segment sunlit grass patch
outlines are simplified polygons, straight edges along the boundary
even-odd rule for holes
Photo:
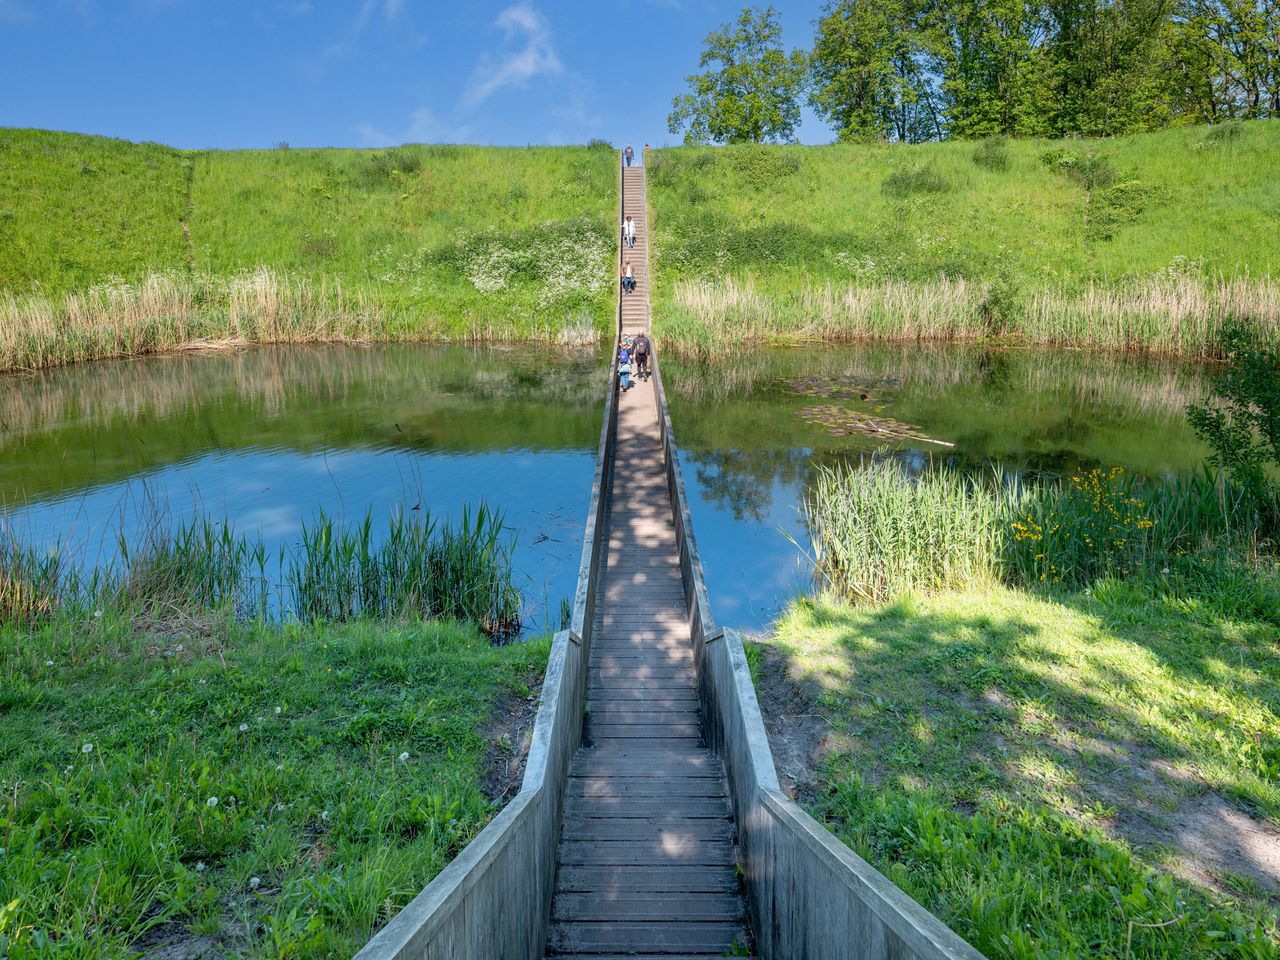
[[[1151,585],[1138,580],[1119,587],[1105,583],[1090,591],[1037,596],[996,587],[860,607],[819,599],[795,603],[768,642],[780,653],[791,678],[808,686],[833,728],[835,748],[816,769],[808,794],[814,814],[990,957],[1272,957],[1280,955],[1273,912],[1280,899],[1280,881],[1247,852],[1252,844],[1280,837],[1280,622],[1230,614],[1205,585]],[[1234,847],[1219,836],[1209,852],[1188,840],[1219,820],[1217,810],[1248,831]]]
[[[0,932],[10,956],[124,957],[163,944],[186,943],[257,956],[348,956],[452,858],[497,809],[481,789],[491,718],[505,699],[524,705],[548,655],[545,641],[497,648],[469,627],[411,621],[393,625],[357,621],[339,626],[244,624],[218,617],[182,621],[165,628],[109,610],[83,618],[60,615],[33,628],[0,625],[0,769],[4,849],[0,856],[0,902],[12,904]]]

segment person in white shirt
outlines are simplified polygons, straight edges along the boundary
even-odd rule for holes
[[[629,250],[634,247],[635,239],[635,224],[632,216],[627,216],[624,221],[623,226],[623,238]]]

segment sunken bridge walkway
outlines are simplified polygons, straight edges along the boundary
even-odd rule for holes
[[[740,638],[712,618],[659,368],[622,391],[615,364],[622,337],[650,330],[649,241],[645,167],[619,165],[619,225],[632,218],[635,241],[618,243],[619,277],[630,266],[636,288],[617,296],[616,335],[572,622],[553,642],[522,788],[476,839],[360,951],[357,960],[538,960],[543,957],[576,957],[582,960],[672,960],[753,955],[774,960],[981,960],[981,955],[803,812],[779,787]]]

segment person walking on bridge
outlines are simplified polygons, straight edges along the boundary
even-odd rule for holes
[[[634,156],[634,151],[631,144],[627,144],[624,151],[625,166],[632,167]]]
[[[633,385],[630,380],[632,371],[632,366],[630,354],[626,345],[623,345],[620,349],[618,360],[618,372],[620,388],[622,392],[628,391]]]
[[[622,284],[623,290],[627,293],[632,293],[636,288],[636,282],[632,265],[629,259],[624,262],[622,274]]]
[[[634,221],[632,216],[628,215],[623,222],[623,239],[628,249],[634,248],[636,234]]]
[[[646,333],[642,331],[635,336],[633,343],[633,352],[635,360],[637,378],[647,381],[651,375],[649,366],[652,349],[652,344]]]

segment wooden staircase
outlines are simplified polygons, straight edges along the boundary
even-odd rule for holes
[[[653,383],[642,381],[619,397],[616,457],[605,515],[606,553],[590,653],[584,738],[570,766],[546,955],[601,960],[665,960],[746,955],[751,943],[735,857],[736,832],[723,763],[705,746],[684,591]],[[644,167],[624,170],[623,214],[636,219],[636,243],[623,257],[631,257],[637,281],[635,293],[621,295],[623,332],[649,330],[649,281]]]

